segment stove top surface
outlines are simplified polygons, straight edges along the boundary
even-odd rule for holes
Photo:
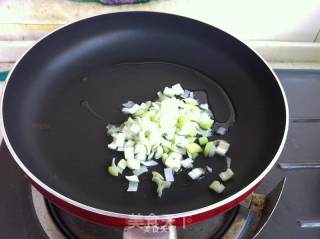
[[[300,227],[297,221],[301,219],[320,219],[320,208],[319,204],[320,200],[319,186],[320,178],[320,169],[307,169],[285,170],[275,166],[262,183],[257,192],[265,193],[270,191],[283,177],[287,177],[287,182],[283,192],[282,197],[272,217],[257,238],[278,238],[287,239],[300,238],[309,239],[320,238],[320,228],[308,229],[304,229]],[[280,163],[297,162],[320,162],[319,156],[320,150],[320,141],[318,137],[320,130],[320,71],[298,70],[275,70],[278,76],[283,85],[288,98],[290,114],[290,122],[288,138],[283,152],[279,160]],[[0,218],[1,238],[5,238],[9,239],[14,238],[48,238],[41,226],[36,215],[32,200],[31,187],[27,180],[12,159],[4,143],[1,144],[0,151],[0,192],[1,197],[0,204]],[[205,222],[197,225],[196,229],[187,238],[194,238],[198,237],[200,231],[210,225]]]

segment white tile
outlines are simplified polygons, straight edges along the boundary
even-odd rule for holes
[[[246,41],[246,43],[254,49],[260,54],[269,62],[315,62],[320,63],[320,43],[310,42],[290,42],[268,41]]]
[[[82,18],[99,14],[123,11],[133,11],[133,10],[166,12],[185,16],[193,18],[221,28],[243,39],[250,40],[267,40],[290,41],[314,41],[319,28],[320,10],[320,0],[297,1],[287,0],[272,0],[264,1],[250,0],[232,1],[210,0],[153,0],[144,4],[129,5],[109,7],[94,3],[81,3],[74,1],[58,1],[36,0],[28,1],[14,0],[1,0],[3,5],[0,8],[0,24],[10,23],[39,24],[65,24]]]
[[[3,71],[7,71],[11,70],[15,63],[13,62],[8,62],[10,63],[5,62],[1,63],[3,62],[0,62],[0,72]]]
[[[28,49],[35,44],[35,41],[0,41],[0,62],[14,62],[23,55],[24,52]]]
[[[283,0],[281,1],[276,0],[262,1],[251,0],[235,1],[206,0],[201,2],[202,4],[195,5],[189,4],[188,16],[201,20],[225,30],[245,40],[266,40],[289,41],[313,41],[319,28],[320,10],[320,3],[318,0],[300,1]],[[202,9],[197,10],[197,6]],[[194,1],[187,1],[190,3]]]

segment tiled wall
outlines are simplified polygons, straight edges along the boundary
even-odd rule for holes
[[[245,40],[268,40],[285,41],[312,42],[316,41],[317,36],[320,30],[320,0],[242,0],[238,1],[206,0],[178,0],[176,9],[189,16],[219,27]]]
[[[172,13],[191,17],[203,21],[221,28],[245,40],[267,40],[305,42],[309,42],[320,41],[320,37],[317,38],[320,28],[320,0],[152,0],[148,3],[113,7],[100,5],[95,3],[84,3],[68,0],[57,0],[53,1],[43,0],[0,0],[0,25],[9,23],[40,24],[65,24],[81,18],[103,13],[133,10],[158,11]]]

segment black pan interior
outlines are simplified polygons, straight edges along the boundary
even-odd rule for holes
[[[268,166],[278,149],[284,134],[285,120],[285,110],[284,101],[278,84],[270,71],[260,58],[243,44],[229,35],[215,28],[196,21],[172,15],[153,13],[133,12],[98,16],[75,23],[59,30],[42,40],[25,55],[13,72],[5,92],[3,111],[5,128],[10,142],[20,159],[35,176],[50,187],[69,198],[90,206],[113,212],[146,215],[151,214],[171,214],[197,209],[215,203],[232,195],[242,189],[255,179]],[[115,155],[120,160],[120,155],[112,152],[105,146],[110,142],[105,133],[105,123],[120,123],[124,118],[120,111],[121,104],[129,100],[140,102],[154,97],[157,91],[178,82],[184,87],[193,90],[205,89],[209,95],[209,100],[218,121],[223,121],[228,118],[229,111],[220,87],[227,93],[236,111],[236,122],[225,137],[231,144],[229,155],[232,159],[232,168],[235,173],[234,178],[226,184],[227,188],[223,195],[218,195],[208,189],[208,185],[225,167],[225,161],[221,158],[208,159],[198,158],[196,165],[202,166],[209,165],[213,167],[214,172],[199,182],[190,181],[185,173],[180,173],[172,187],[166,191],[161,199],[157,198],[150,174],[142,176],[138,193],[126,193],[127,183],[125,179],[112,177],[106,173],[106,167]],[[105,121],[96,118],[79,103],[86,100],[90,105]]]

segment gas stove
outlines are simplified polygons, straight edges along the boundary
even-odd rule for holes
[[[168,227],[161,235],[157,234],[159,238],[200,238],[242,239],[249,238],[280,238],[284,239],[301,238],[307,239],[320,238],[320,199],[319,188],[320,176],[319,172],[320,164],[319,154],[320,150],[320,142],[318,138],[320,127],[320,71],[312,70],[275,70],[283,85],[288,98],[290,113],[290,124],[288,137],[285,147],[278,164],[267,176],[254,194],[249,197],[239,206],[227,212],[200,223],[182,228]],[[153,225],[149,228],[129,227],[125,229],[118,229],[99,226],[74,216],[56,206],[46,199],[35,189],[31,186],[11,157],[3,142],[0,148],[0,197],[0,218],[1,238],[45,238],[70,239],[105,238],[154,238],[153,233],[159,233]]]

